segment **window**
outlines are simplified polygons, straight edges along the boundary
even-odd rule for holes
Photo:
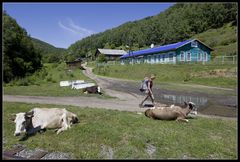
[[[165,55],[162,55],[162,60],[165,61]]]
[[[159,55],[159,62],[162,62],[162,55]]]
[[[204,52],[203,59],[203,61],[207,61],[207,52]]]
[[[197,41],[193,41],[192,43],[191,41],[191,47],[198,47],[198,42]]]
[[[191,61],[191,52],[187,52],[187,61]]]
[[[181,51],[180,54],[180,61],[184,61],[185,60],[184,55],[184,51]]]
[[[199,52],[198,55],[198,61],[202,61],[202,53]]]
[[[154,55],[154,62],[158,61],[157,60],[157,55]]]
[[[149,54],[148,58],[148,62],[151,62],[151,56]]]
[[[170,53],[169,56],[169,61],[173,61],[173,53]]]

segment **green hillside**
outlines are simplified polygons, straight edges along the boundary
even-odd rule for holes
[[[224,53],[219,45],[224,46],[229,45],[234,42],[236,34],[228,32],[226,33],[230,34],[231,40],[227,37],[223,37],[223,35],[230,36],[225,34],[224,35],[225,29],[218,31],[217,29],[222,27],[228,23],[232,23],[233,28],[236,28],[237,20],[237,3],[178,3],[161,13],[155,16],[147,17],[138,21],[128,22],[112,29],[106,30],[105,32],[94,34],[73,44],[68,48],[68,52],[78,57],[86,57],[94,54],[97,48],[105,48],[122,49],[126,50],[126,45],[130,45],[132,50],[138,50],[144,48],[148,48],[152,43],[156,45],[163,45],[183,41],[206,31],[211,32],[215,35],[213,39],[208,39],[213,42],[205,42],[204,35],[200,35],[202,41],[210,46],[217,47],[218,53]],[[226,26],[226,30],[231,30],[230,27]]]
[[[67,50],[63,48],[59,48],[55,47],[52,45],[40,40],[35,38],[31,38],[34,46],[34,48],[38,50],[42,56],[43,62],[45,63],[49,63],[58,62],[62,60],[63,60],[64,56],[64,54],[66,51]]]
[[[214,49],[214,50],[212,53],[212,57],[216,56],[229,55],[234,56],[232,55],[237,55],[237,27],[233,25],[231,24],[233,23],[227,23],[229,24],[225,24],[223,27],[215,29],[210,29],[205,32],[195,35],[191,38],[195,38],[199,39]]]

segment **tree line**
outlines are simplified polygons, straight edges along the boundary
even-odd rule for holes
[[[36,51],[34,47],[30,37],[27,33],[25,29],[21,28],[14,19],[9,16],[4,10],[3,12],[3,45],[2,43],[3,51],[3,80],[6,84],[7,83],[14,79],[22,78],[33,73],[42,67],[41,57],[40,53]]]
[[[52,45],[49,44],[45,42],[35,38],[31,38],[33,43],[34,48],[41,54],[42,58],[42,62],[45,63],[49,63],[60,62],[64,60],[65,60],[65,54],[67,50],[63,48],[57,48]]]

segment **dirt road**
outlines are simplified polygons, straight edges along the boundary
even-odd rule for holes
[[[83,71],[85,75],[92,79],[96,81],[99,86],[103,89],[104,93],[115,98],[111,99],[102,99],[95,97],[56,97],[34,96],[22,96],[4,95],[3,97],[3,101],[15,102],[36,103],[53,104],[66,105],[70,105],[83,107],[96,108],[101,108],[118,110],[125,111],[131,111],[142,112],[146,110],[148,108],[139,108],[138,105],[143,96],[133,93],[130,91],[126,91],[126,87],[122,89],[126,92],[114,90],[112,87],[116,84],[123,85],[128,85],[128,83],[126,82],[131,82],[131,81],[124,82],[126,81],[116,79],[97,76],[92,73],[92,69],[91,68],[85,67],[86,70]]]
[[[104,93],[115,98],[111,99],[102,99],[95,97],[55,97],[33,96],[16,96],[4,95],[3,98],[4,101],[16,102],[37,103],[53,104],[68,105],[79,106],[81,107],[113,109],[115,110],[128,111],[143,112],[148,108],[139,108],[138,106],[139,102],[144,98],[143,94],[138,90],[139,84],[138,82],[121,79],[110,78],[101,76],[97,76],[92,73],[92,69],[88,67],[84,66],[86,70],[83,71],[85,75],[92,79],[96,81],[97,83],[102,89]],[[237,117],[237,109],[235,104],[237,100],[235,97],[231,97],[227,98],[223,96],[219,96],[213,95],[215,96],[209,96],[214,102],[214,106],[210,105],[203,107],[199,110],[200,114],[206,115],[210,115],[228,117]],[[166,94],[173,93],[178,94],[178,92],[169,91],[163,90],[159,90],[154,92],[160,92]],[[156,94],[156,101],[163,101],[160,98],[160,94]],[[166,105],[162,102],[157,102],[161,105]],[[231,107],[225,105],[235,105]],[[199,96],[199,94],[191,94],[194,95]]]

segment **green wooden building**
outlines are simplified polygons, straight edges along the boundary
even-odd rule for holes
[[[190,39],[192,40],[187,40],[185,41],[167,45],[156,47],[151,48],[137,51],[133,51],[126,54],[120,57],[121,61],[121,64],[130,63],[148,63],[152,64],[161,63],[172,63],[172,64],[188,62],[209,62],[211,59],[211,51],[213,51],[214,50],[199,40],[197,39]]]

